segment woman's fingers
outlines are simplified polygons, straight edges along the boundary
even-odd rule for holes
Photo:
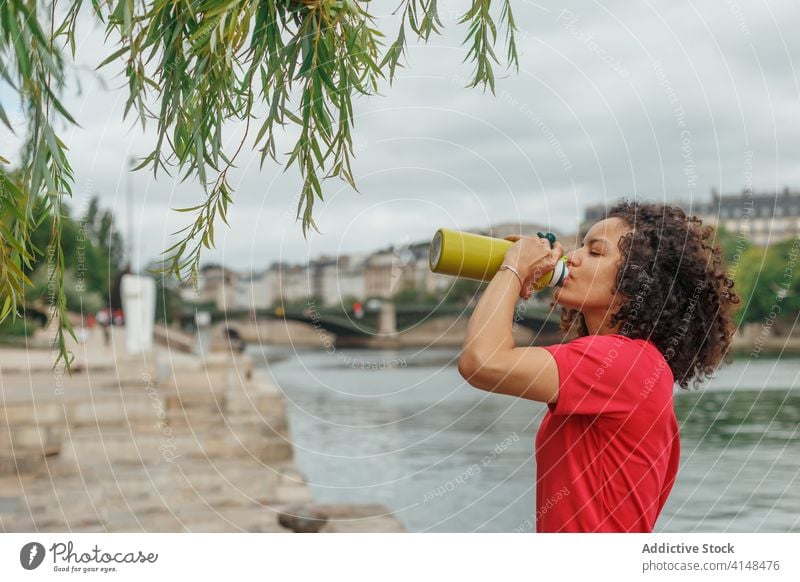
[[[556,263],[564,255],[564,250],[561,244],[557,242],[553,243],[552,248],[549,239],[538,237],[531,237],[515,235],[507,235],[505,239],[515,243],[507,252],[504,259],[505,262],[518,269],[523,279],[523,284],[519,292],[520,299],[529,299],[533,293],[533,287],[534,281],[555,267]]]
[[[523,288],[522,297],[525,300],[527,300],[532,296],[533,292],[533,288],[531,283],[529,283]]]
[[[553,246],[553,251],[555,258],[556,256],[556,261],[561,259],[565,254],[563,246],[558,242],[556,241]]]
[[[527,281],[524,281],[522,287],[520,288],[519,295],[520,299],[526,299],[531,296],[529,290],[530,286],[529,281],[525,280]]]
[[[526,279],[523,282],[519,292],[519,297],[522,299],[527,299],[530,295],[529,291],[528,291],[530,287],[530,281]]]

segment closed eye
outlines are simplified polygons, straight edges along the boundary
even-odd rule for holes
[[[589,254],[595,256],[601,256],[602,254],[602,253],[595,250],[591,250]],[[586,245],[583,243],[581,243],[580,248],[582,248]]]

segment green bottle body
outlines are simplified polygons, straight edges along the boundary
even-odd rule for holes
[[[430,269],[436,273],[483,281],[490,281],[502,265],[507,250],[514,244],[510,241],[482,235],[446,229],[439,229],[434,236],[430,248]],[[560,260],[555,269],[547,273],[533,283],[534,290],[538,291],[548,286],[561,286],[568,273],[565,257]]]

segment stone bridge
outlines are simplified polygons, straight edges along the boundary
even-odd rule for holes
[[[399,305],[386,301],[379,309],[365,310],[359,319],[352,311],[346,311],[340,307],[320,309],[310,306],[304,309],[234,310],[211,312],[211,323],[214,337],[220,338],[233,336],[246,342],[261,343],[286,343],[306,345],[334,344],[338,347],[389,347],[429,345],[460,345],[463,340],[467,322],[473,309],[444,305]],[[515,336],[520,342],[552,343],[560,341],[559,316],[545,306],[525,304],[527,309],[518,311]],[[185,324],[194,320],[194,312],[186,312]]]

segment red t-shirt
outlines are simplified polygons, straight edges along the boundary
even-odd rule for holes
[[[546,347],[556,360],[559,376],[559,395],[556,404],[550,404],[536,436],[537,500],[536,524],[538,532],[651,532],[673,484],[680,458],[679,430],[673,407],[673,375],[661,352],[650,342],[613,334],[584,336],[568,343]]]

